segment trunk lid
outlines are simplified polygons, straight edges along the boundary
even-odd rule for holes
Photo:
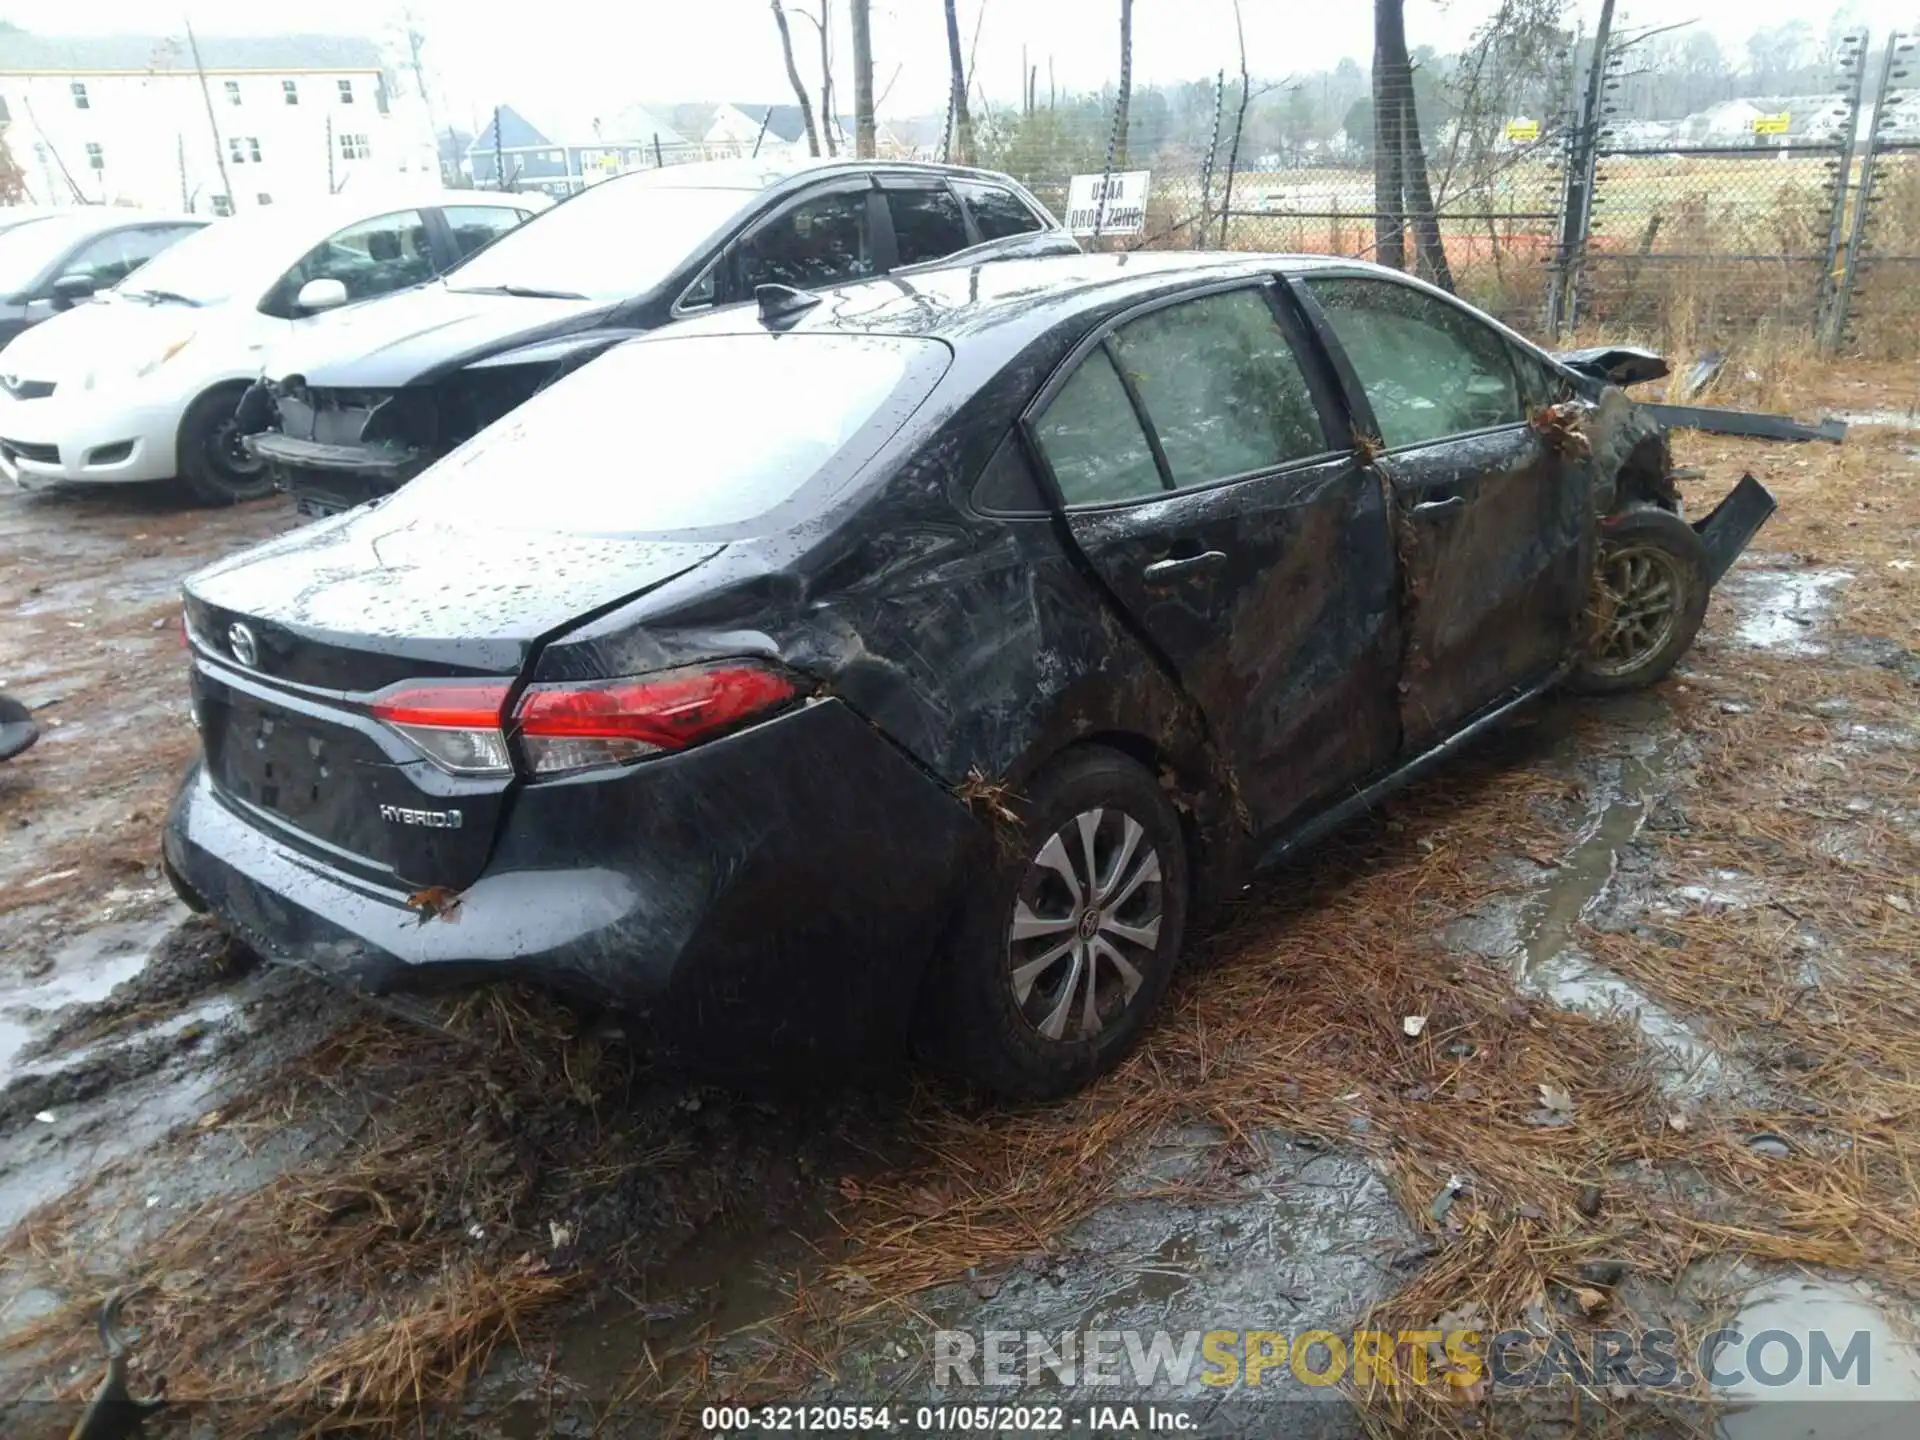
[[[218,563],[188,580],[185,603],[194,656],[193,690],[208,772],[217,791],[263,829],[324,862],[372,881],[412,889],[470,885],[486,862],[514,777],[451,775],[370,712],[376,693],[411,680],[518,677],[546,637],[680,575],[719,552],[720,544],[477,531],[417,522],[392,524],[376,509],[325,521]]]

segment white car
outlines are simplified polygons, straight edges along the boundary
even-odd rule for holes
[[[318,313],[429,281],[550,202],[541,196],[473,191],[378,196],[339,196],[309,205],[280,204],[219,222],[173,246],[112,289],[27,331],[0,351],[0,469],[25,488],[77,482],[178,481],[202,503],[223,504],[268,494],[273,488],[262,464],[242,444],[232,416],[239,397],[260,374],[262,354],[297,334]]]

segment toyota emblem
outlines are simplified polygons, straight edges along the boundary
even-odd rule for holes
[[[257,653],[255,637],[245,624],[236,622],[229,627],[227,634],[229,645],[234,658],[243,666],[252,668],[256,665]]]

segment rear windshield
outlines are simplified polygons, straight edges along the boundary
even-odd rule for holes
[[[407,485],[388,504],[388,517],[413,515],[494,529],[608,535],[734,530],[777,510],[817,477],[848,478],[900,428],[945,372],[950,352],[938,341],[896,336],[751,333],[649,338],[620,346],[540,393]]]

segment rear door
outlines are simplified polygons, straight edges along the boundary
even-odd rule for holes
[[[892,225],[895,269],[938,262],[976,243],[962,205],[943,179],[922,177],[905,178],[887,177],[881,183]]]
[[[1353,455],[1337,403],[1315,365],[1301,363],[1297,326],[1271,285],[1237,283],[1158,302],[1101,333],[1041,394],[1025,422],[1073,538],[1102,583],[1202,709],[1255,831],[1271,831],[1341,786],[1389,763],[1398,743],[1393,693],[1397,645],[1393,557],[1381,489]]]
[[[1570,648],[1583,605],[1591,531],[1590,468],[1549,448],[1527,422],[1541,385],[1515,346],[1491,324],[1465,308],[1415,286],[1376,276],[1332,275],[1301,281],[1310,311],[1333,353],[1359,424],[1382,443],[1379,463],[1395,502],[1407,632],[1401,691],[1402,741],[1409,756],[1424,751],[1489,705],[1551,673]]]

